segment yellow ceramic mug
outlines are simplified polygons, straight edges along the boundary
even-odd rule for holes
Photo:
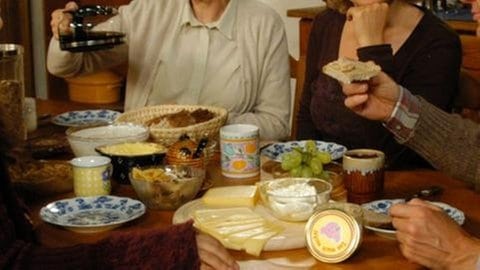
[[[110,194],[111,190],[111,181],[112,167],[110,158],[102,156],[85,156],[72,159],[70,162],[73,167],[74,192],[76,196],[97,196]]]

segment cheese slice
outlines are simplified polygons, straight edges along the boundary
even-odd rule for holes
[[[252,209],[245,207],[238,207],[234,208],[209,209],[196,210],[194,213],[194,218],[200,222],[204,223],[223,220],[224,221],[249,220],[250,219],[264,219],[259,214],[255,213]]]
[[[264,234],[268,232],[277,232],[282,230],[283,229],[279,226],[269,223],[268,223],[261,226],[244,231],[238,232],[228,235],[228,238],[230,242],[238,244],[243,244],[247,240],[256,236]]]
[[[251,207],[255,206],[257,199],[257,186],[253,185],[241,185],[243,186],[238,186],[218,187],[209,189],[202,198],[203,203],[208,206],[219,207],[239,207],[237,206]]]
[[[270,238],[274,236],[280,232],[281,230],[279,231],[269,231],[263,234],[254,236],[254,237],[249,238],[244,242],[243,246],[245,250],[247,253],[255,256],[259,256],[263,248]]]
[[[216,238],[227,248],[237,250],[245,250],[247,253],[258,256],[266,243],[269,239],[283,230],[282,227],[267,220],[249,208],[243,207],[236,208],[214,209],[208,209],[198,210],[194,212],[194,226],[201,231],[210,235]]]

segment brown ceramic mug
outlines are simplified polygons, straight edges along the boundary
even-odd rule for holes
[[[383,192],[384,174],[384,166],[385,156],[383,152],[372,149],[354,149],[346,152],[343,156],[343,167],[344,183],[348,193],[348,201],[359,204],[379,199]]]

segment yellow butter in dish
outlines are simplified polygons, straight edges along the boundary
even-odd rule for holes
[[[241,185],[243,186],[238,186],[218,187],[209,189],[202,198],[202,201],[205,205],[215,207],[251,207],[255,206],[257,199],[257,187],[254,185]]]

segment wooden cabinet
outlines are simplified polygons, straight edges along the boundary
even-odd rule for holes
[[[44,21],[45,33],[45,48],[48,49],[48,45],[52,36],[51,28],[50,26],[51,14],[54,10],[65,7],[63,6],[70,1],[68,0],[43,0]],[[54,99],[67,100],[68,98],[67,85],[64,79],[56,77],[48,73],[47,78],[47,83],[48,95],[49,99]],[[127,4],[132,0],[81,0],[76,2],[80,5],[89,5],[93,4],[113,6],[117,7],[123,5]]]

